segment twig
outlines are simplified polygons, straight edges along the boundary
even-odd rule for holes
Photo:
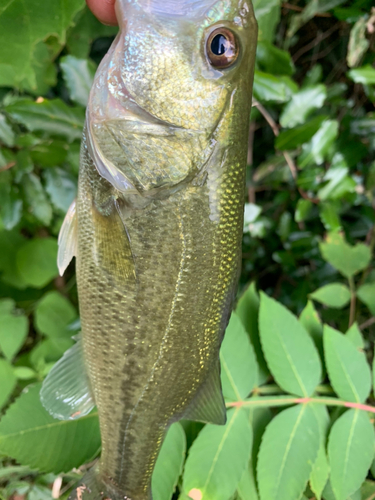
[[[253,151],[254,137],[254,133],[256,129],[256,122],[252,121],[250,123],[249,133],[248,146],[247,165],[252,165],[253,163]]]
[[[270,114],[264,107],[257,99],[253,99],[253,106],[254,106],[258,109],[272,129],[275,136],[279,136],[279,128],[277,124]]]
[[[359,329],[362,330],[366,328],[367,328],[375,323],[375,317],[373,317],[371,318],[360,325],[359,324]]]
[[[324,58],[325,57],[332,52],[333,48],[340,44],[340,39],[338,39],[333,42],[327,47],[323,50],[317,54],[315,54],[310,58],[305,59],[304,62],[311,61],[312,61],[312,65],[314,65],[318,59]]]
[[[322,404],[327,406],[342,407],[360,410],[375,414],[375,408],[374,406],[358,403],[350,402],[334,398],[324,397],[307,397],[303,398],[285,397],[280,396],[275,398],[257,397],[251,398],[247,400],[226,403],[226,407],[234,407],[238,408],[245,407],[277,407],[288,406],[294,404],[306,404],[310,403],[315,404]]]
[[[301,12],[305,9],[304,8],[287,3],[283,3],[282,6],[283,8],[294,11]],[[332,17],[331,14],[327,13],[316,13],[314,17]]]
[[[13,161],[11,162],[10,162],[4,166],[0,168],[0,172],[5,171],[9,169],[14,167],[17,164],[15,163],[17,162]]]
[[[296,62],[302,55],[310,50],[319,44],[325,39],[332,35],[341,25],[340,23],[337,23],[325,32],[323,33],[318,33],[318,35],[309,43],[297,51],[293,56],[293,62]]]
[[[256,107],[263,116],[271,128],[273,132],[276,137],[279,135],[280,131],[278,124],[275,121],[270,114],[264,107],[257,99],[253,98],[253,106]],[[296,166],[290,154],[285,151],[281,151],[282,154],[291,172],[293,178],[295,182],[297,181],[298,171]],[[312,202],[313,203],[318,204],[320,200],[311,197],[304,191],[301,188],[297,187],[298,191],[303,198]]]

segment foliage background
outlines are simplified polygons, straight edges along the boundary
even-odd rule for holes
[[[226,428],[188,423],[172,427],[159,460],[153,483],[155,500],[169,500],[177,482],[176,498],[263,500],[297,500],[301,498],[338,500],[375,498],[372,374],[375,303],[375,272],[373,268],[375,183],[375,11],[370,0],[290,0],[254,0],[259,26],[259,39],[249,142],[247,194],[243,246],[243,266],[239,295],[246,289],[231,320],[222,352],[223,384],[230,417]],[[16,500],[45,500],[65,493],[100,450],[96,412],[79,421],[60,424],[47,415],[38,402],[39,385],[52,366],[73,343],[71,337],[80,330],[74,264],[61,279],[56,268],[57,235],[66,211],[75,196],[79,162],[79,145],[88,93],[96,66],[108,48],[117,29],[100,25],[79,0],[21,1],[0,2],[0,407],[4,416],[0,422],[0,498]],[[255,289],[263,290],[258,326],[259,297]],[[190,452],[182,473],[186,445]]]

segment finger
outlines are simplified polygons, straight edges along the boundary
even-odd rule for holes
[[[103,23],[109,25],[118,25],[114,7],[115,3],[115,0],[86,0],[87,5],[96,17]]]

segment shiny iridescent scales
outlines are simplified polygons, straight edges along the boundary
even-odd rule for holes
[[[111,499],[150,500],[152,471],[166,430],[171,423],[182,418],[221,424],[225,423],[225,408],[220,385],[219,350],[235,295],[240,264],[247,143],[255,49],[257,33],[251,5],[247,0],[117,0],[117,13],[121,31],[98,69],[90,96],[82,145],[78,197],[68,213],[59,238],[59,268],[62,273],[73,256],[77,257],[77,277],[82,328],[82,337],[51,370],[41,392],[43,404],[58,418],[78,418],[91,410],[94,400],[98,409],[102,441],[102,452],[98,470],[91,473],[71,496],[71,500],[100,500],[104,496]],[[210,58],[213,33],[230,39],[235,56],[216,54]]]

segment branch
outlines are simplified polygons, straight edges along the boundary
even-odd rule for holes
[[[324,397],[299,398],[281,396],[272,398],[260,397],[254,397],[248,400],[226,403],[227,408],[234,407],[238,408],[243,407],[276,407],[287,406],[295,404],[305,404],[309,403],[318,404],[329,406],[343,407],[357,409],[375,414],[375,407],[370,405],[345,401],[334,398]]]

